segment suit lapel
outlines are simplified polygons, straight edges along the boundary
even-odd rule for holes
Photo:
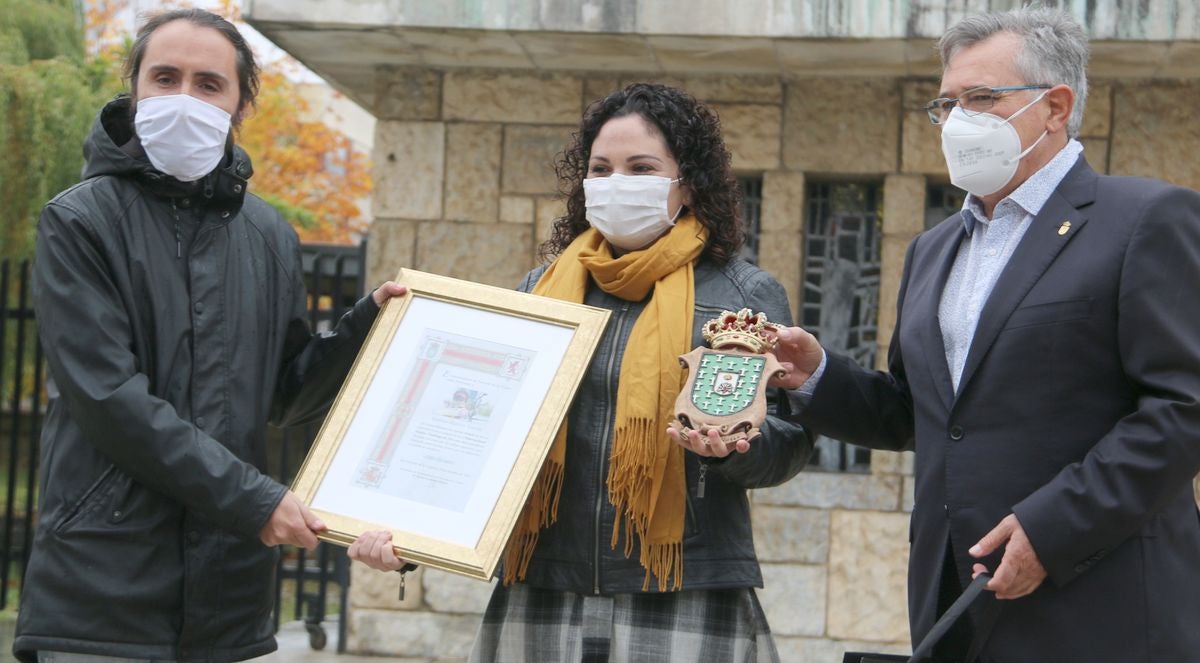
[[[922,345],[929,356],[926,362],[934,385],[948,412],[953,404],[953,385],[946,357],[945,343],[941,332],[938,314],[941,296],[946,284],[961,243],[966,234],[961,222],[956,219],[952,230],[934,251],[932,282],[928,282],[923,290],[924,304],[919,308],[923,311],[921,327],[923,336]]]
[[[1000,332],[1013,312],[1065,246],[1082,230],[1088,219],[1079,208],[1093,201],[1097,176],[1081,157],[1034,219],[998,278],[982,310],[959,383],[958,395],[962,394]]]

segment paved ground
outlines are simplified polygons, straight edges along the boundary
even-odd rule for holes
[[[337,627],[336,618],[326,624],[327,643],[323,650],[318,651],[311,649],[309,637],[303,622],[292,622],[283,625],[277,636],[279,648],[275,653],[255,659],[253,663],[428,663],[422,659],[364,656],[337,654]],[[0,618],[0,661],[15,661],[11,654],[12,632],[15,627],[15,618]]]
[[[303,622],[293,622],[282,625],[277,637],[279,648],[275,653],[255,659],[253,663],[426,663],[421,659],[363,656],[345,654],[337,655],[337,623],[335,618],[326,623],[327,644],[323,650],[318,651],[311,649],[309,635]]]

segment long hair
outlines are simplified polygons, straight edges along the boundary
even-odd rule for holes
[[[702,257],[721,264],[728,262],[737,252],[744,240],[740,203],[741,193],[732,171],[730,154],[721,136],[719,119],[713,111],[682,90],[658,84],[637,83],[613,93],[589,106],[570,145],[560,156],[556,163],[560,192],[566,199],[566,214],[554,222],[551,237],[539,248],[542,259],[557,256],[577,237],[588,229],[583,182],[588,172],[588,163],[593,143],[603,125],[611,119],[631,115],[638,115],[658,130],[679,166],[680,183],[692,189],[692,204],[689,209],[710,233]]]

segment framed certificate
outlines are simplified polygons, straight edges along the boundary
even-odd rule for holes
[[[366,530],[391,529],[397,554],[405,560],[485,580],[491,577],[610,315],[606,310],[405,269],[396,280],[409,288],[409,294],[386,302],[295,481],[292,490],[328,525],[323,539],[346,546]]]

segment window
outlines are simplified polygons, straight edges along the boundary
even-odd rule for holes
[[[745,241],[739,255],[753,264],[757,264],[758,260],[759,241],[761,225],[761,211],[763,178],[759,176],[746,176],[737,178],[742,194],[742,216],[745,232]]]
[[[851,357],[861,365],[873,368],[877,350],[877,329],[881,255],[882,187],[879,183],[860,182],[810,183],[807,193],[808,210],[805,240],[804,290],[801,317],[802,326],[818,337],[825,349]],[[869,467],[870,450],[822,437],[816,441],[816,450],[810,466],[832,471],[866,472]]]
[[[948,217],[960,211],[964,203],[966,195],[964,191],[950,184],[931,184],[927,187],[925,221],[925,230],[930,229],[940,223]]]

